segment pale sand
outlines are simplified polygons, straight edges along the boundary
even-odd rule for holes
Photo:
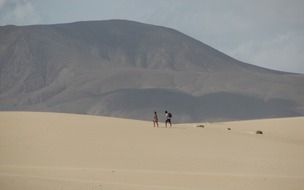
[[[221,189],[230,190],[255,190],[259,189],[288,190],[304,190],[304,118],[292,118],[205,124],[205,128],[199,128],[194,124],[184,124],[176,125],[172,128],[164,128],[162,123],[162,128],[153,128],[151,122],[69,114],[10,112],[0,112],[0,190],[64,190],[68,189],[95,190],[136,190],[140,189],[155,190],[169,190],[198,189],[217,190]],[[255,130],[261,130],[265,133],[261,135],[255,134]]]

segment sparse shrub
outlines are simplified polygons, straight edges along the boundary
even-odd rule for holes
[[[257,129],[256,134],[263,134],[263,131],[259,130],[258,131]]]
[[[198,125],[195,127],[205,128],[205,126],[201,124],[202,125]]]

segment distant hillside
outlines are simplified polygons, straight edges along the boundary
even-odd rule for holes
[[[150,119],[154,110],[162,112],[166,109],[173,111],[175,122],[195,122],[203,120],[226,120],[292,116],[304,115],[304,75],[280,72],[258,67],[238,61],[224,54],[201,42],[172,29],[129,21],[121,20],[111,20],[107,21],[92,21],[67,24],[23,26],[6,26],[0,27],[0,110],[26,110],[49,111],[93,114],[140,119]]]

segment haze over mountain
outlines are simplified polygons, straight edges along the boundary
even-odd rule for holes
[[[224,54],[201,42],[172,29],[163,27],[122,20],[111,20],[107,21],[91,21],[66,24],[23,26],[6,26],[0,27],[0,110],[27,110],[81,113],[132,118],[137,119],[150,119],[154,110],[163,113],[166,108],[173,113],[174,122],[196,122],[204,120],[228,120],[294,116],[304,115],[304,75],[280,72],[258,67],[238,61]]]

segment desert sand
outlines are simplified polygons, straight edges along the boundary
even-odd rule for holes
[[[245,121],[216,123],[181,124],[176,125],[172,128],[164,128],[164,124],[160,123],[160,128],[152,128],[152,122],[72,114],[23,112],[0,112],[0,190],[11,190],[111,190],[115,189],[124,190],[170,190],[201,189],[216,190],[222,189],[229,190],[267,190],[304,190],[304,117]],[[262,130],[263,134],[256,134],[256,130]],[[204,124],[204,128],[196,126],[200,124]]]

